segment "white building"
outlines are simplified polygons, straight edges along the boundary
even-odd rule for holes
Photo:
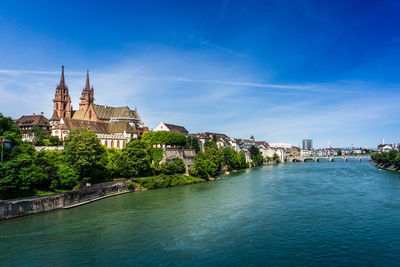
[[[177,125],[169,124],[161,122],[159,124],[153,131],[171,131],[177,133],[182,134],[187,137],[189,134],[185,127]]]

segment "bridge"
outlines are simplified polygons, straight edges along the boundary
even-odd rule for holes
[[[368,159],[369,160],[371,159],[371,155],[345,155],[341,156],[311,156],[293,157],[289,157],[287,158],[287,162],[304,162],[311,161],[318,162],[321,160],[325,160],[325,159],[330,162],[332,162],[336,160],[342,160],[347,163],[348,159],[355,159],[360,162],[364,159]]]

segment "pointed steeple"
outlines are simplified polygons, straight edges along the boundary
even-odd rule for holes
[[[87,110],[89,107],[94,101],[94,91],[93,87],[94,86],[90,87],[89,74],[89,70],[87,70],[86,81],[85,86],[82,91],[82,95],[80,99],[81,101],[79,105],[81,107],[78,109],[83,110]]]
[[[64,65],[62,65],[62,71],[60,80],[60,84],[58,85],[62,86],[65,86],[64,71]]]
[[[86,83],[84,90],[86,91],[90,91],[90,87],[89,76],[89,70],[87,70]]]
[[[62,118],[71,118],[71,109],[70,111],[71,103],[71,99],[69,95],[68,88],[65,82],[64,71],[64,66],[62,66],[62,70],[61,75],[60,82],[56,89],[55,96],[53,100],[54,106],[53,110],[54,110],[52,118],[55,121]]]

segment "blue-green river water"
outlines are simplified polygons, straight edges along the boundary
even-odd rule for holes
[[[224,177],[219,181],[174,188],[127,194],[95,202],[81,207],[23,218],[0,223],[0,266],[69,266],[90,265],[113,266],[135,265],[228,266],[259,265],[364,266],[387,266],[400,264],[400,174],[379,170],[366,162],[321,162],[317,163],[291,163],[248,170]]]

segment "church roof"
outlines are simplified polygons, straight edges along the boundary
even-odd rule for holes
[[[135,128],[131,126],[128,122],[110,122],[108,126],[109,126],[109,132],[112,133],[122,133],[124,132],[129,133],[136,132]]]
[[[135,128],[131,127],[128,122],[117,122],[113,123],[105,122],[92,121],[82,120],[63,118],[63,123],[53,129],[63,129],[72,130],[78,128],[84,128],[89,130],[95,133],[102,133],[106,134],[111,133],[134,133],[136,132]]]
[[[74,111],[74,113],[72,119],[81,120],[83,119],[86,112],[86,110],[78,110]]]
[[[54,128],[55,129],[65,129],[72,130],[78,128],[84,128],[89,130],[95,133],[108,133],[108,123],[106,122],[100,122],[92,121],[80,120],[65,118],[63,118],[63,123]]]
[[[132,110],[127,106],[123,107],[113,107],[101,105],[93,104],[93,107],[95,112],[98,119],[105,119],[109,120],[113,118],[120,118],[135,119],[139,119],[139,117],[136,111]]]
[[[54,111],[52,116],[50,120],[51,121],[59,121],[59,119],[58,115],[56,111]]]

